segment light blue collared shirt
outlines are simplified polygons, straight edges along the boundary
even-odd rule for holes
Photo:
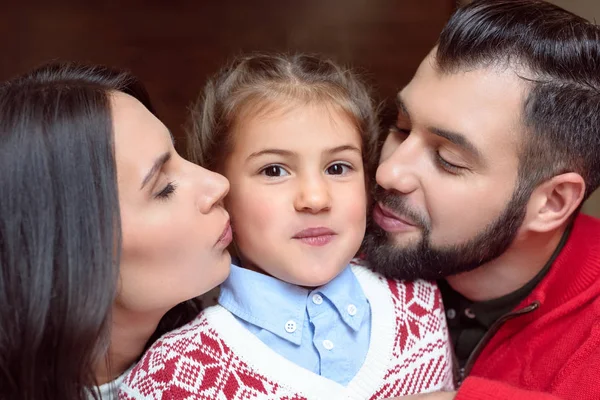
[[[232,264],[230,276],[221,286],[219,303],[233,314],[241,324],[273,350],[294,363],[315,373],[346,386],[356,374],[364,362],[370,344],[371,316],[370,305],[357,279],[351,269],[347,267],[335,278],[324,286],[311,290],[288,283],[266,275],[238,267]]]

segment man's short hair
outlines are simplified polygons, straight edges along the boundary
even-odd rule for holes
[[[600,184],[600,28],[578,16],[547,2],[536,0],[476,0],[460,9],[453,15],[441,34],[435,56],[436,66],[440,72],[449,74],[479,68],[510,68],[530,84],[530,90],[524,101],[521,118],[525,129],[519,156],[519,190],[528,198],[535,187],[544,181],[560,173],[575,172],[582,176],[586,185],[585,200]]]

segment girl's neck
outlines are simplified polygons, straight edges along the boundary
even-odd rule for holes
[[[256,272],[265,275],[272,277],[275,279],[279,279],[268,273],[256,265],[240,257],[238,258],[237,259],[237,265],[242,268]],[[298,286],[305,289],[309,290],[313,290],[316,288],[313,286],[306,286],[296,285]]]
[[[103,384],[111,381],[115,379],[125,372],[128,368],[136,362],[142,354],[148,341],[156,329],[165,312],[144,313],[144,314],[132,312],[124,309],[117,304],[113,308],[110,344],[107,352],[104,358],[97,364],[96,371],[96,379],[98,384]]]
[[[235,264],[240,267],[249,270],[265,275],[270,276],[272,276],[266,272],[258,266],[251,262],[241,255],[241,253],[237,249],[236,247],[234,255],[235,253],[236,255],[235,260]]]

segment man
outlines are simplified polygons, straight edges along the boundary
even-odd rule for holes
[[[366,241],[368,257],[374,270],[399,279],[440,279],[450,331],[455,346],[460,386],[457,393],[439,393],[426,396],[433,399],[600,399],[600,220],[578,214],[582,203],[600,184],[600,29],[581,18],[548,3],[534,0],[480,0],[460,8],[442,31],[438,44],[421,64],[411,82],[398,95],[399,117],[385,140],[376,177],[379,186],[375,195],[374,222]]]

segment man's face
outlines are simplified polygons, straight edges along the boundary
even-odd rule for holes
[[[401,279],[435,279],[471,270],[501,255],[511,244],[524,218],[527,199],[517,195],[518,153],[522,128],[520,120],[523,101],[528,87],[511,69],[483,68],[449,74],[439,72],[431,53],[422,63],[411,82],[398,95],[399,113],[396,125],[392,127],[383,146],[376,178],[378,185],[372,223],[366,239],[367,254],[373,269],[386,275]]]

